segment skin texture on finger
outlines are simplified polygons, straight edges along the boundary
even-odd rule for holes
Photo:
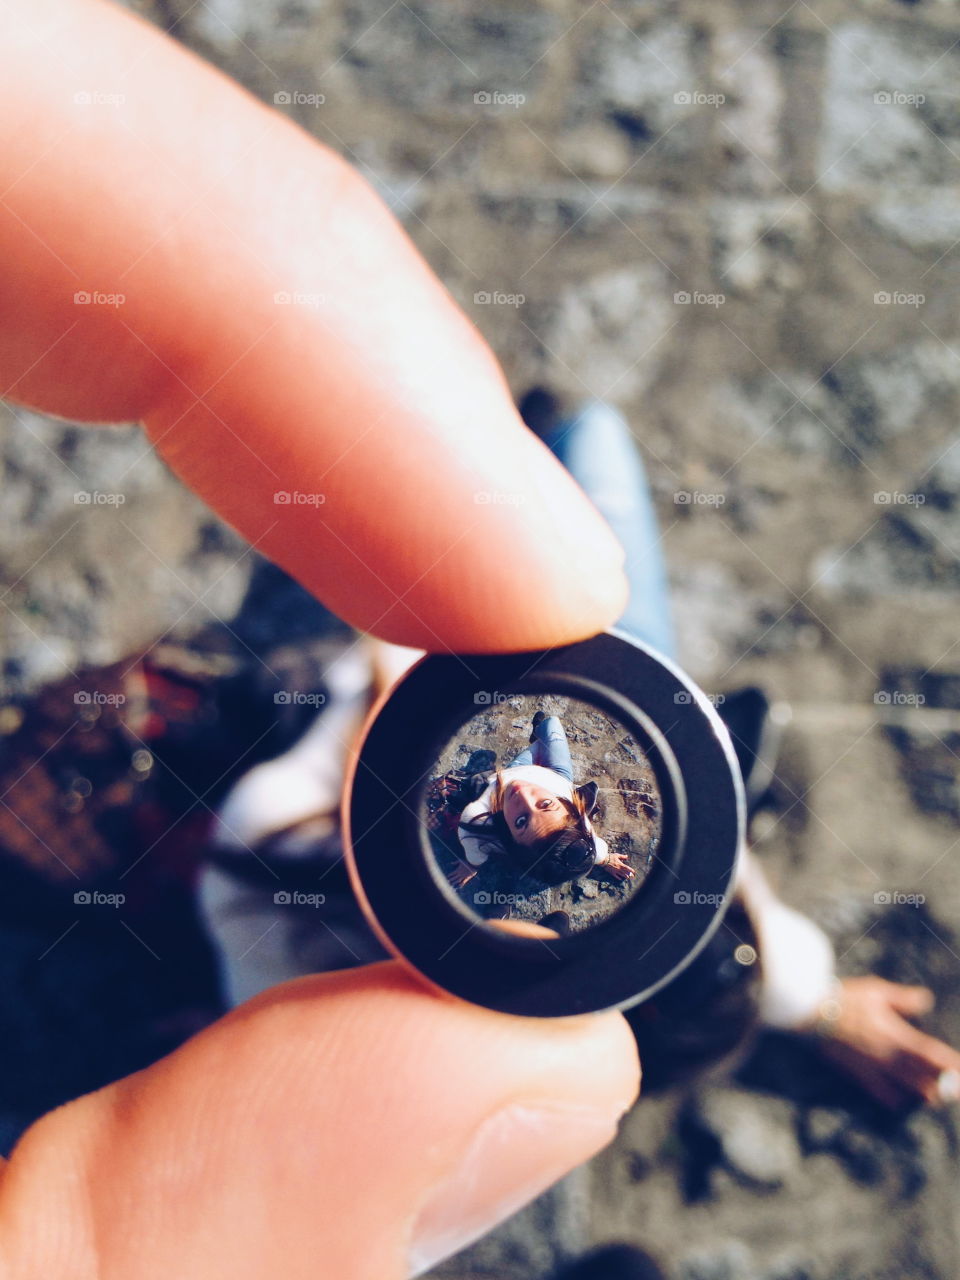
[[[619,617],[627,598],[620,544],[563,467],[520,421],[499,368],[487,346],[437,281],[377,196],[342,159],[141,20],[100,0],[14,0],[0,9],[0,285],[9,304],[0,315],[0,394],[50,413],[95,422],[142,420],[150,440],[176,473],[234,527],[349,622],[392,641],[432,650],[491,651],[545,647],[591,635]]]
[[[934,997],[932,991],[925,987],[901,985],[894,983],[886,983],[887,992],[890,1005],[899,1012],[906,1017],[915,1017],[928,1013],[934,1006]]]
[[[438,1241],[457,1247],[461,1221],[475,1233],[518,1205],[511,1192],[531,1196],[603,1146],[636,1094],[638,1075],[633,1039],[619,1014],[542,1022],[498,1015],[429,991],[389,963],[347,973],[298,979],[247,1003],[155,1066],[50,1114],[30,1129],[14,1152],[0,1187],[0,1255],[7,1280],[54,1276],[67,1280],[248,1280],[277,1275],[289,1280],[328,1275],[360,1280],[394,1280],[406,1275],[410,1256],[435,1260]],[[457,1176],[457,1166],[479,1133],[489,1168]],[[436,1189],[452,1177],[453,1204],[444,1205]]]

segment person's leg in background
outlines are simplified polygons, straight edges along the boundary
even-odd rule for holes
[[[554,769],[571,782],[573,781],[572,762],[567,737],[561,721],[557,716],[546,716],[535,724],[531,745],[518,754],[507,767],[533,764]]]
[[[617,625],[670,658],[675,658],[675,641],[670,611],[667,577],[659,528],[645,469],[628,425],[618,410],[598,400],[585,404],[570,417],[559,419],[551,411],[551,393],[537,389],[523,398],[520,413],[574,477],[620,539],[626,554],[625,570],[630,584],[629,604]]]

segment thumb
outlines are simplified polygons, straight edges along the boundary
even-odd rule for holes
[[[20,1140],[0,1184],[4,1274],[14,1279],[59,1274],[82,1280],[253,1279],[278,1273],[291,1280],[327,1274],[366,1280],[397,1280],[461,1248],[607,1143],[637,1090],[637,1064],[631,1035],[618,1014],[544,1021],[494,1014],[424,988],[393,963],[286,983],[242,1006],[155,1066],[45,1116]]]

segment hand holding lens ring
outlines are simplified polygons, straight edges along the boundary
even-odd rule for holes
[[[610,630],[580,643],[533,654],[429,656],[410,670],[372,714],[348,779],[343,826],[352,881],[369,919],[386,945],[430,982],[475,1003],[520,1015],[557,1016],[634,1004],[649,997],[692,959],[719,924],[727,903],[744,824],[742,785],[728,733],[704,694],[672,663],[622,632]],[[438,821],[437,787],[442,779],[445,810]]]

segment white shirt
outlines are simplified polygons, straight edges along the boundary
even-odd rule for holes
[[[765,1025],[783,1029],[796,1028],[813,1017],[824,1000],[830,997],[835,979],[835,954],[830,940],[814,922],[786,905],[776,896],[756,858],[745,848],[740,854],[734,888],[741,894],[758,937],[762,977],[760,1015]]]

